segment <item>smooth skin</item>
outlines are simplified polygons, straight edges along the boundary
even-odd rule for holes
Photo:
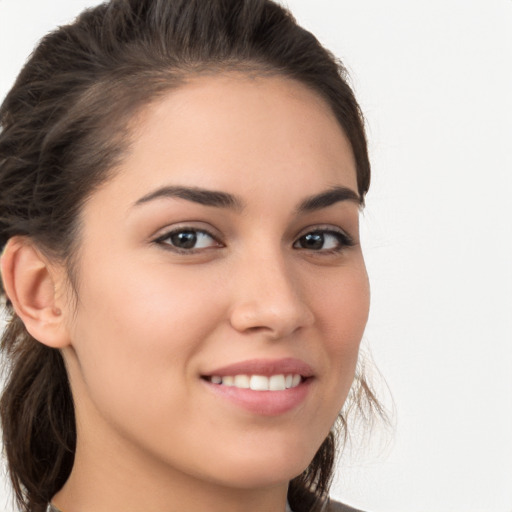
[[[282,77],[249,77],[234,72],[195,78],[151,105],[132,121],[132,145],[115,176],[92,194],[81,212],[82,229],[77,260],[77,301],[61,267],[45,258],[28,240],[12,238],[1,261],[8,295],[33,335],[43,343],[61,349],[67,365],[76,406],[78,442],[74,468],[67,483],[53,500],[64,512],[200,512],[253,511],[284,512],[288,482],[306,468],[329,431],[350,390],[369,307],[369,287],[359,240],[356,170],[351,146],[327,104],[304,85]],[[304,401],[282,415],[255,414],[212,392],[202,377],[223,366],[247,360],[291,358],[307,362],[314,372]],[[228,193],[230,199],[214,205],[199,204],[197,196],[175,196],[176,187]],[[334,189],[352,191],[315,207],[303,208],[309,199]]]

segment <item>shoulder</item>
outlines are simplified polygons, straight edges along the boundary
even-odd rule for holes
[[[329,502],[326,508],[325,507],[325,512],[362,512],[362,511],[343,504],[333,500],[329,500]]]

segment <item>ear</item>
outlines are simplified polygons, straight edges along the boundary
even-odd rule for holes
[[[64,320],[65,296],[57,291],[62,289],[64,272],[56,266],[51,266],[49,262],[28,238],[16,236],[9,239],[1,258],[1,272],[5,291],[13,306],[16,313],[23,322],[27,330],[35,339],[52,348],[62,348],[69,345],[69,338]]]

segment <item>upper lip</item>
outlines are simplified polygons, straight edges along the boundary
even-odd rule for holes
[[[203,376],[218,376],[222,377],[226,376],[245,375],[257,375],[268,376],[282,374],[298,374],[304,377],[312,377],[314,373],[310,365],[296,358],[284,358],[280,359],[254,359],[237,362],[210,371]]]

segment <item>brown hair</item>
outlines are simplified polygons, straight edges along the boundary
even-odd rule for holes
[[[298,26],[289,12],[270,0],[113,0],[83,12],[73,23],[47,35],[39,44],[0,108],[0,251],[11,236],[23,235],[31,238],[43,251],[67,264],[73,283],[73,258],[79,242],[78,214],[86,198],[111,175],[128,144],[128,122],[138,110],[196,74],[229,70],[286,76],[307,85],[329,104],[352,145],[357,168],[358,192],[363,199],[369,187],[370,171],[363,119],[341,63],[325,50],[311,33]],[[19,506],[26,512],[42,512],[69,476],[73,464],[76,439],[73,401],[63,360],[59,351],[46,347],[30,336],[6,299],[10,319],[1,341],[9,370],[0,406],[4,442],[10,476]],[[331,432],[305,472],[290,482],[289,501],[296,512],[315,509],[327,496],[335,458],[336,436]],[[357,379],[356,408],[381,408],[364,379]],[[346,418],[340,415],[340,426],[346,432]]]

